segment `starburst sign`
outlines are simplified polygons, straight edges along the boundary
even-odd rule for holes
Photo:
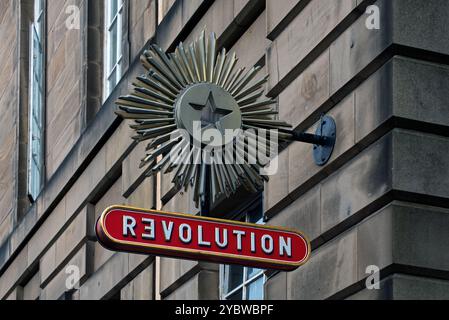
[[[193,198],[197,206],[204,204],[209,194],[212,202],[222,195],[229,197],[242,186],[253,192],[260,191],[268,178],[263,172],[263,168],[278,151],[278,141],[290,140],[292,134],[287,130],[281,130],[292,126],[287,123],[275,119],[278,113],[272,106],[277,101],[264,98],[264,85],[268,79],[268,75],[257,80],[253,80],[261,69],[257,65],[245,73],[245,68],[236,69],[237,59],[235,53],[228,54],[224,48],[217,56],[216,48],[217,44],[215,33],[206,38],[204,30],[199,39],[185,48],[181,42],[174,52],[167,54],[157,45],[153,45],[141,56],[141,61],[147,72],[135,80],[133,93],[120,97],[116,102],[120,109],[115,112],[120,116],[135,121],[130,127],[138,133],[132,138],[139,142],[148,141],[146,156],[142,159],[141,167],[147,166],[146,175],[150,176],[158,172],[174,173],[172,181],[178,190],[193,188]],[[230,146],[232,152],[226,152]]]

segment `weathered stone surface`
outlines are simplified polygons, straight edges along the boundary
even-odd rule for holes
[[[267,7],[267,35],[269,35],[280,23],[291,11],[294,7],[303,0],[285,0],[283,1],[267,1],[266,5]]]
[[[357,143],[377,128],[383,123],[393,116],[392,106],[393,104],[393,88],[392,84],[394,64],[397,58],[395,58],[387,63],[364,82],[355,90],[355,108],[356,126],[355,130],[356,140]]]
[[[153,178],[146,178],[133,192],[127,199],[127,203],[129,206],[143,208],[148,209],[155,208],[154,193],[154,183]]]
[[[449,284],[447,281],[443,280],[400,274],[394,274],[380,281],[380,290],[371,290],[365,289],[347,298],[350,300],[430,300],[448,300]]]
[[[28,255],[28,260],[33,261],[42,255],[44,249],[51,244],[52,239],[55,237],[59,230],[64,226],[66,219],[65,205],[65,201],[63,199],[56,208],[52,212],[45,222],[33,236],[28,244],[30,249]]]
[[[394,71],[392,80],[394,103],[394,111],[395,115],[410,119],[441,125],[449,126],[449,109],[447,106],[447,97],[449,94],[449,67],[442,65],[401,57],[394,57],[393,62]],[[433,81],[428,81],[429,77]]]
[[[98,219],[103,211],[110,206],[115,205],[125,204],[125,200],[122,196],[122,178],[119,178],[95,205],[95,221]],[[106,249],[99,243],[95,242],[93,261],[94,271],[98,270],[104,263],[114,255],[114,252]]]
[[[391,165],[392,148],[391,135],[388,135],[363,152],[350,162],[338,172],[328,178],[326,182],[322,184],[321,192],[322,232],[326,231],[340,223],[390,190],[392,186],[391,182],[392,178]]]
[[[44,286],[58,270],[58,267],[73,255],[74,255],[80,246],[90,238],[91,240],[95,235],[94,228],[95,220],[93,207],[89,205],[82,210],[74,219],[63,233],[43,256],[40,263],[41,282]]]
[[[298,77],[279,94],[279,115],[281,119],[288,120],[294,127],[300,124],[330,97],[329,86],[329,73],[330,63],[329,50],[327,50],[319,57]]]
[[[125,253],[115,253],[112,258],[107,261],[101,268],[95,271],[80,288],[80,300],[91,300],[106,299],[117,293],[138,273],[148,266],[151,262],[153,258],[146,256],[140,256],[137,259],[136,255],[132,255]]]
[[[203,30],[206,25],[207,27],[206,32],[215,32],[218,38],[222,34],[232,21],[234,17],[234,1],[230,0],[216,0],[212,5],[206,13],[198,22],[185,41],[186,45],[190,43],[198,37]]]
[[[82,55],[81,48],[81,29],[67,29],[66,24],[68,16],[65,11],[69,5],[77,5],[82,12],[84,4],[81,0],[65,2],[61,7],[60,3],[53,6],[52,3],[58,1],[51,1],[47,6],[52,13],[47,14],[48,35],[47,44],[49,48],[47,52],[47,63],[48,73],[46,90],[47,96],[46,119],[47,123],[46,146],[46,162],[47,176],[51,177],[80,136],[83,122],[82,116],[81,89],[82,72],[81,59]]]
[[[122,194],[127,196],[134,191],[146,170],[148,169],[148,165],[142,168],[139,168],[142,159],[145,158],[146,152],[147,143],[143,142],[137,145],[126,158],[122,161]]]
[[[390,27],[391,11],[391,1],[379,1],[375,3],[380,8],[380,25],[383,26],[380,30],[366,28],[366,22],[367,16],[363,15],[352,25],[331,45],[330,50],[331,67],[330,88],[331,94],[333,94],[349,81],[392,43],[392,36]]]
[[[263,57],[265,53],[265,49],[268,45],[268,41],[260,31],[260,30],[264,28],[266,24],[266,16],[264,11],[256,20],[246,31],[239,39],[233,47],[228,49],[231,52],[235,52],[238,58],[239,59],[237,63],[236,68],[245,67],[248,69],[259,61]],[[267,73],[264,69],[259,72],[258,78],[262,77]]]
[[[40,288],[40,284],[41,282],[40,277],[40,273],[38,272],[26,283],[28,284],[24,285],[22,290],[23,292],[23,300],[36,300],[39,298],[41,289]]]
[[[166,296],[170,294],[173,290],[177,291],[180,286],[181,286],[200,270],[205,270],[214,272],[218,272],[219,266],[215,264],[195,261],[178,259],[164,258],[162,257],[160,260],[160,283],[159,287],[161,296]]]
[[[310,2],[300,13],[276,39],[271,45],[268,52],[268,70],[271,75],[269,86],[270,90],[282,79],[318,45],[355,7],[356,0],[340,0],[331,2],[324,0],[315,0]]]
[[[280,272],[267,280],[264,286],[264,300],[287,300],[287,272]]]
[[[198,273],[174,292],[164,299],[169,300],[219,300],[218,293],[218,272],[212,271],[203,270]]]
[[[321,170],[321,167],[317,166],[313,159],[313,146],[305,143],[297,143],[293,142],[289,147],[289,178],[288,182],[289,186],[289,193],[293,192],[298,187]],[[328,114],[334,118],[337,127],[336,144],[328,165],[354,145],[354,95],[351,95],[344,100],[332,109]],[[307,132],[315,133],[317,124]]]
[[[275,226],[280,226],[295,229],[303,232],[308,239],[312,240],[318,237],[321,233],[321,187],[318,185],[309,191],[287,207],[281,212],[268,221],[267,224]]]
[[[289,149],[287,148],[282,151],[273,161],[277,161],[278,169],[275,175],[270,176],[270,180],[265,184],[264,191],[264,207],[266,211],[271,208],[275,205],[281,200],[288,195],[289,177]],[[274,165],[273,162],[269,166]]]
[[[152,300],[154,295],[154,265],[153,263],[141,272],[121,290],[121,300]]]
[[[300,300],[307,299],[324,299],[334,294],[356,282],[357,278],[357,239],[355,231],[343,235],[313,253],[309,261],[304,265],[292,272],[287,273],[287,298]]]
[[[18,186],[17,176],[17,170],[18,160],[16,151],[19,143],[18,138],[18,116],[17,112],[18,108],[18,81],[19,77],[18,62],[18,43],[14,40],[18,38],[17,29],[19,18],[18,12],[19,8],[18,3],[11,1],[7,1],[2,5],[1,12],[0,35],[3,43],[9,45],[3,45],[0,49],[0,58],[2,62],[0,69],[0,108],[1,112],[0,123],[0,206],[2,209],[0,213],[0,245],[8,235],[11,229],[11,225],[18,211],[16,208],[17,201],[16,194]]]
[[[54,300],[58,299],[67,292],[75,288],[78,288],[80,284],[82,284],[90,274],[89,255],[91,254],[92,242],[88,242],[81,247],[80,249],[73,257],[61,270],[46,286],[42,288],[40,299],[43,300]],[[74,275],[74,268],[76,268],[79,273],[79,280],[78,282],[69,277]]]
[[[418,0],[402,0],[392,2],[394,15],[392,25],[395,42],[399,44],[446,54],[449,53],[449,41],[447,41],[447,30],[441,27],[446,19],[446,14],[449,10],[449,2],[442,0],[434,0],[424,3]]]
[[[395,189],[427,195],[449,198],[449,163],[448,158],[449,142],[449,138],[437,136],[410,131],[398,130],[393,139],[393,149],[394,155],[393,166],[394,170],[393,183]]]
[[[130,51],[131,61],[138,56],[138,54],[144,45],[154,36],[157,23],[157,9],[156,7],[157,1],[153,0],[148,1],[133,1],[129,2],[130,11],[129,15],[130,27],[129,33],[130,37]]]

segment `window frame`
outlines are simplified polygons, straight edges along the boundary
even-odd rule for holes
[[[104,8],[105,19],[104,20],[104,48],[103,53],[104,57],[103,74],[103,103],[108,98],[121,79],[122,75],[124,59],[124,49],[122,44],[122,40],[124,31],[123,24],[125,5],[125,0],[106,0]],[[113,66],[111,66],[111,49],[112,41],[116,41],[116,50],[115,54],[116,60]],[[115,24],[117,27],[116,38],[113,40],[112,33],[112,29]],[[113,14],[111,6],[112,2],[116,2],[117,6],[117,9]],[[111,85],[112,77],[115,73],[114,85]]]
[[[220,275],[219,279],[220,283],[219,288],[219,295],[221,300],[227,300],[240,290],[242,290],[242,300],[249,300],[247,297],[247,291],[250,284],[257,282],[262,276],[263,280],[263,285],[266,283],[267,277],[265,273],[265,269],[258,269],[258,272],[250,277],[248,277],[249,271],[251,269],[257,269],[257,268],[237,266],[231,265],[225,265],[221,264],[219,269]],[[234,220],[240,220],[246,222],[250,222],[250,216],[248,213],[250,210],[261,206],[261,215],[259,219],[256,223],[259,224],[264,224],[263,205],[263,197],[261,194],[257,199],[252,202],[244,209],[238,214],[234,218]],[[243,279],[236,287],[226,293],[226,289],[225,291],[228,281],[229,283],[229,272],[228,270],[233,267],[243,268]],[[262,292],[262,299],[264,299],[264,292]]]
[[[29,26],[29,50],[28,109],[28,135],[27,158],[27,194],[30,201],[35,202],[43,189],[45,173],[45,77],[46,53],[45,46],[45,18],[46,0],[33,0],[33,19]],[[40,69],[36,71],[35,54],[39,54]],[[39,52],[35,52],[35,42],[37,38]],[[35,94],[36,86],[38,91],[38,101],[37,102]]]

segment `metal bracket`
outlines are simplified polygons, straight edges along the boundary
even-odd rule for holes
[[[335,121],[332,117],[328,116],[322,116],[319,124],[315,134],[312,134],[292,131],[292,140],[297,141],[313,144],[313,155],[315,162],[318,166],[324,166],[329,160],[333,152],[336,140],[336,125]]]

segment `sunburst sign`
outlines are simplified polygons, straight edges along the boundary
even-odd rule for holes
[[[253,192],[263,189],[263,182],[269,178],[261,170],[269,161],[270,156],[277,152],[277,141],[291,139],[292,131],[284,129],[292,126],[282,121],[275,120],[278,113],[272,106],[276,100],[264,98],[264,85],[268,79],[268,75],[256,78],[261,67],[254,67],[247,71],[243,68],[236,69],[237,59],[235,53],[229,54],[223,48],[218,55],[216,37],[213,32],[208,38],[203,31],[198,40],[186,47],[181,42],[174,52],[167,55],[159,46],[154,45],[142,55],[141,62],[147,71],[145,75],[139,76],[134,83],[134,91],[129,95],[120,97],[116,102],[119,107],[117,114],[126,119],[131,119],[135,122],[130,126],[138,133],[132,138],[140,142],[148,141],[147,152],[141,163],[141,167],[147,167],[146,175],[149,176],[161,171],[165,173],[174,172],[173,182],[178,190],[193,187],[193,197],[197,206],[205,203],[207,197],[210,193],[212,202],[221,196],[229,197],[242,186]]]

